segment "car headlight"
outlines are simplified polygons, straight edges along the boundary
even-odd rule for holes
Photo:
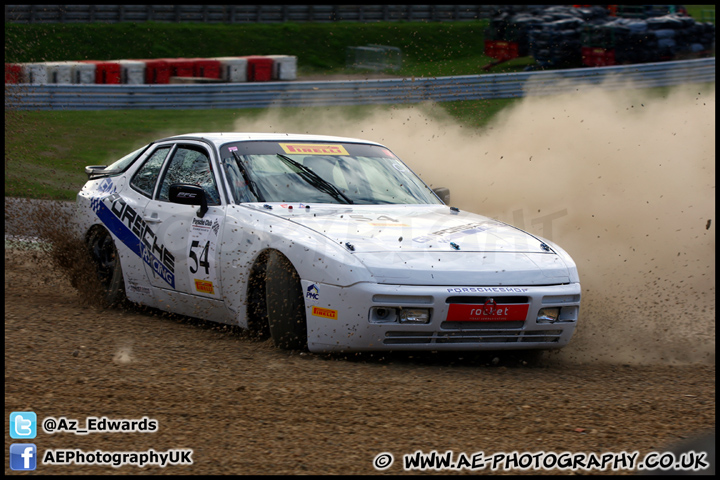
[[[419,308],[387,307],[371,307],[369,319],[371,323],[391,323],[414,324],[429,324],[431,317],[431,309]]]
[[[537,318],[536,323],[540,324],[555,323],[558,319],[560,311],[560,307],[556,307],[552,308],[544,308],[539,310]]]
[[[430,309],[410,308],[402,308],[399,313],[399,319],[400,323],[423,324],[428,324],[430,321]]]

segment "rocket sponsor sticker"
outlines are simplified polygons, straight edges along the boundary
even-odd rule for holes
[[[315,155],[348,155],[348,153],[342,145],[336,144],[307,144],[303,143],[299,144],[283,143],[279,144],[285,153],[292,154]]]
[[[338,311],[336,310],[314,306],[312,308],[312,315],[315,316],[328,319],[337,320],[338,316]]]
[[[446,321],[488,322],[499,321],[525,321],[529,308],[529,304],[498,304],[490,299],[484,304],[450,304]]]

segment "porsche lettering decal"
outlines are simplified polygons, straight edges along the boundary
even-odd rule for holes
[[[158,240],[157,236],[137,212],[122,199],[119,194],[115,193],[108,196],[92,198],[91,207],[103,224],[121,241],[146,263],[171,287],[175,289],[174,256]],[[110,206],[105,205],[106,200]]]
[[[529,291],[529,288],[519,287],[451,287],[446,290],[450,293],[524,293]]]

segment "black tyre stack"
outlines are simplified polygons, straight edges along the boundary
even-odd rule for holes
[[[715,37],[715,25],[709,22],[700,22],[690,17],[674,13],[664,14],[657,10],[640,10],[631,17],[612,16],[609,11],[602,7],[542,6],[500,6],[491,18],[486,34],[487,39],[517,42],[520,56],[532,56],[540,68],[569,68],[582,66],[582,47],[602,48],[615,51],[615,64],[643,63],[672,60],[688,54],[703,55],[714,51]]]

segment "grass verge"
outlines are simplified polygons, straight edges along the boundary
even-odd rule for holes
[[[119,110],[97,111],[5,111],[5,196],[15,197],[72,200],[87,179],[83,166],[95,164],[109,164],[138,147],[165,136],[186,133],[236,130],[235,125],[252,122],[266,111],[262,109],[214,109],[210,110]],[[459,101],[440,104],[442,109],[463,124],[471,128],[482,128],[496,113],[510,104],[512,100],[494,101]],[[341,114],[345,117],[368,116],[379,109],[390,109],[394,106],[359,106],[355,107],[307,107],[282,109],[287,116]]]

